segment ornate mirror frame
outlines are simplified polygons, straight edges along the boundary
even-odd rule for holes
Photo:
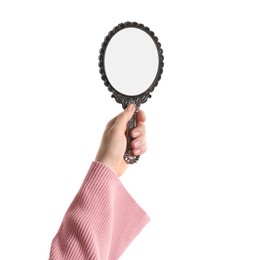
[[[160,43],[154,33],[147,27],[142,24],[135,22],[124,22],[126,23],[121,23],[117,25],[114,29],[109,32],[101,46],[99,58],[99,66],[100,70],[101,78],[104,82],[104,84],[112,94],[111,98],[115,98],[117,102],[122,104],[123,108],[126,108],[129,103],[134,103],[138,107],[143,103],[144,103],[151,97],[151,93],[158,84],[158,83],[161,78],[163,71],[164,62],[163,51]],[[115,89],[109,81],[106,74],[104,62],[105,55],[106,49],[109,43],[113,36],[121,30],[125,29],[127,28],[136,28],[144,31],[151,37],[154,42],[157,49],[158,55],[158,68],[156,76],[150,87],[142,93],[138,95],[126,95],[119,92]]]

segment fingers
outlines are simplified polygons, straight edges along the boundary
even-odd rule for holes
[[[141,124],[146,121],[146,117],[144,111],[140,110],[139,110],[137,114],[137,127],[139,123],[140,124]]]
[[[141,155],[145,153],[147,149],[147,147],[145,143],[144,145],[142,145],[137,148],[132,149],[132,153],[137,156],[137,155]]]
[[[145,151],[146,153],[147,148],[146,141],[146,137],[144,128],[143,127],[141,132],[140,130],[140,134],[139,137],[135,138],[131,143],[132,151],[134,154],[135,155],[140,155],[144,153]]]
[[[146,152],[147,148],[145,136],[141,136],[141,137],[134,139],[131,143],[131,147],[133,148],[132,151],[134,154],[135,155],[140,155]]]
[[[144,112],[140,110],[137,114],[137,126],[131,131],[131,135],[134,139],[135,138],[131,143],[132,148],[132,153],[135,155],[141,155],[146,152],[147,148],[146,141],[146,130],[145,125],[144,123],[146,119],[145,114]]]
[[[117,119],[114,125],[115,126],[116,126],[122,129],[123,130],[125,130],[128,122],[132,117],[134,113],[135,109],[135,108],[134,104],[129,104],[125,110],[117,116]]]
[[[137,119],[136,126],[131,132],[131,136],[135,139],[131,142],[132,152],[135,155],[141,155],[146,152],[147,148],[146,141],[146,131],[145,124],[146,118],[145,114],[141,109],[137,114]],[[132,118],[133,115],[135,110],[135,106],[133,104],[129,104],[127,108],[121,113],[110,121],[107,126],[107,129],[113,127],[113,128],[124,132],[127,126],[128,121]]]
[[[136,138],[140,136],[141,135],[145,135],[146,130],[145,129],[145,125],[144,123],[146,119],[145,113],[141,110],[139,112],[138,110],[137,117],[137,121],[136,126],[131,132],[131,136],[134,138]]]

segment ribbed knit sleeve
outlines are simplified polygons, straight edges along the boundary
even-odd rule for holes
[[[113,170],[98,162],[93,162],[87,174],[79,191],[67,211],[59,229],[51,244],[50,256],[49,260],[114,260],[118,259],[127,247],[149,221],[149,217],[147,215],[126,190]]]

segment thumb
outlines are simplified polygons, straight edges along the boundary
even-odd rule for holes
[[[114,126],[121,128],[122,128],[123,132],[125,130],[128,122],[132,117],[135,111],[135,105],[133,104],[129,104],[125,110],[121,113],[118,116]]]

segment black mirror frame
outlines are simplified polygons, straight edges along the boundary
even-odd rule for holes
[[[164,62],[163,49],[162,51],[161,45],[154,33],[147,27],[140,23],[135,22],[131,22],[127,22],[119,24],[111,30],[105,38],[101,46],[98,65],[99,65],[99,71],[101,75],[101,78],[104,82],[104,84],[112,94],[111,97],[115,99],[118,103],[121,103],[124,109],[126,108],[129,103],[133,103],[138,109],[141,104],[146,102],[151,97],[151,93],[158,84],[159,81],[163,72]],[[115,34],[121,30],[126,28],[136,28],[144,31],[151,37],[154,42],[157,49],[158,55],[158,68],[156,76],[150,87],[142,93],[138,95],[126,95],[119,92],[115,89],[109,81],[106,74],[104,62],[106,49],[110,41]]]

